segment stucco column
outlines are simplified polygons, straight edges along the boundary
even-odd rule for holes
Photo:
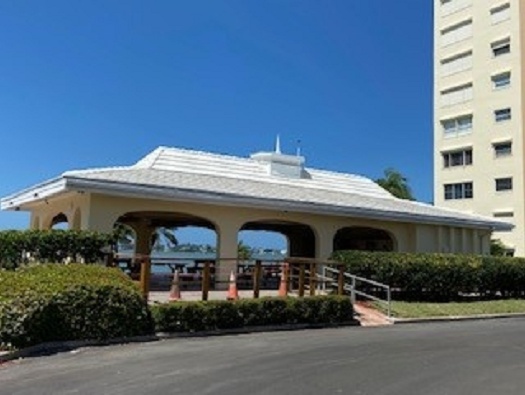
[[[238,240],[238,233],[241,226],[236,223],[232,223],[224,221],[218,224],[217,257],[216,276],[216,280],[219,281],[216,285],[216,289],[226,289],[228,286],[228,282],[231,272],[237,273]]]
[[[145,223],[134,223],[129,225],[132,227],[136,234],[135,249],[135,253],[139,254],[148,255],[151,253],[151,239],[152,235],[156,228],[150,226]]]
[[[315,258],[320,261],[325,261],[329,259],[333,251],[334,239],[337,231],[334,226],[326,225],[328,226],[316,227],[316,254]]]
[[[472,231],[472,252],[475,254],[480,254],[482,253],[481,249],[481,245],[480,241],[479,234],[478,230],[474,229]]]

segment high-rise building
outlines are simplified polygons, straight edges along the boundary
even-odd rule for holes
[[[490,216],[513,223],[516,227],[511,231],[494,233],[493,238],[501,240],[506,246],[509,254],[525,256],[525,159],[524,123],[525,99],[525,0],[434,0],[434,200],[436,205]]]

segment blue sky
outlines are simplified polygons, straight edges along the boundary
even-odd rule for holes
[[[386,167],[395,167],[407,176],[418,200],[432,201],[432,33],[431,2],[418,0],[389,1],[385,0],[348,1],[272,0],[104,1],[4,0],[0,2],[0,131],[2,150],[0,157],[0,197],[71,169],[131,164],[161,144],[245,156],[257,150],[272,149],[276,135],[280,133],[283,151],[294,152],[298,138],[309,167],[362,174],[376,179]],[[26,214],[0,212],[0,229],[27,227]]]

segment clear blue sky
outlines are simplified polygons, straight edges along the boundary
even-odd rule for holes
[[[431,121],[432,69],[432,33],[431,2],[418,0],[389,1],[385,0],[297,0],[73,1],[1,0],[0,5],[0,197],[69,170],[90,167],[131,164],[161,144],[245,156],[253,152],[272,148],[276,134],[281,136],[283,150],[293,152],[298,138],[309,166],[378,178],[386,167],[394,167],[407,176],[418,200],[432,201],[432,125]],[[28,219],[25,214],[0,212],[0,229],[27,227]]]

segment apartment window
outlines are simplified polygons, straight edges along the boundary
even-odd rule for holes
[[[442,16],[446,16],[459,11],[468,7],[472,5],[472,0],[441,0],[441,14]]]
[[[501,178],[495,179],[495,183],[496,191],[509,191],[513,189],[512,177],[509,177],[505,178]]]
[[[494,143],[493,146],[494,152],[496,157],[503,157],[508,156],[512,154],[512,142],[509,141],[507,142]]]
[[[511,50],[510,45],[510,37],[493,43],[491,45],[492,52],[494,57],[497,57],[506,54],[510,53]]]
[[[494,212],[493,215],[494,218],[513,218],[514,216],[514,215],[513,211],[501,211],[497,212]]]
[[[470,114],[454,118],[441,121],[445,137],[451,137],[463,134],[467,134],[472,131],[473,121],[473,116]]]
[[[511,78],[511,73],[509,72],[505,72],[491,77],[492,81],[493,89],[502,89],[510,86]]]
[[[496,24],[510,19],[511,14],[510,11],[510,3],[506,3],[506,4],[501,5],[494,8],[490,10],[491,16],[491,20],[492,24]]]
[[[462,150],[452,151],[448,152],[444,152],[443,154],[444,167],[446,168],[458,166],[463,166],[472,165],[473,157],[472,153],[472,149],[464,149]]]
[[[506,109],[502,109],[496,110],[494,111],[495,119],[496,122],[501,122],[510,120],[512,116],[511,113],[511,108],[504,108]]]
[[[472,36],[472,19],[467,20],[446,28],[441,31],[441,45],[442,47],[450,45],[459,42],[468,38]]]
[[[472,68],[472,51],[468,51],[442,60],[441,63],[441,72],[442,76],[446,76],[463,71],[468,70]]]
[[[473,182],[463,182],[465,183],[444,184],[444,194],[445,200],[469,199],[473,197]]]
[[[443,107],[450,106],[472,100],[473,96],[473,87],[472,83],[466,84],[448,89],[441,92],[441,104]]]

